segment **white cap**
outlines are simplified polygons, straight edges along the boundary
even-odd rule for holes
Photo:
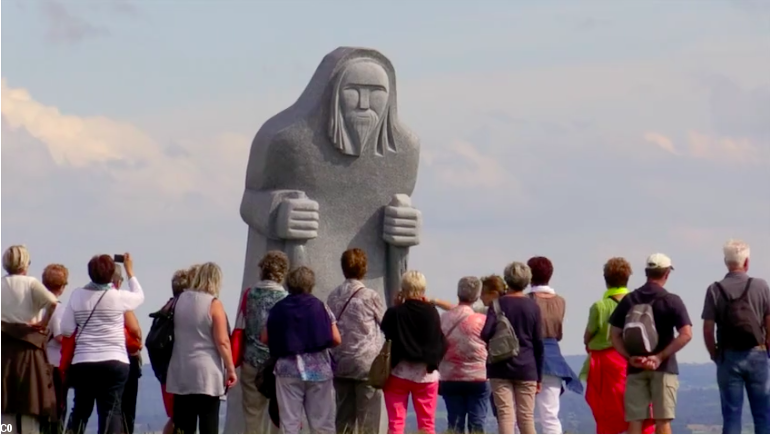
[[[664,269],[668,268],[674,270],[671,259],[667,255],[660,253],[656,253],[649,256],[646,261],[646,269]]]

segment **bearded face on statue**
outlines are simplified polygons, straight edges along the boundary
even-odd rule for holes
[[[372,138],[374,138],[375,154],[382,157],[386,151],[396,152],[390,113],[391,108],[389,102],[390,86],[388,74],[383,67],[371,59],[360,58],[351,61],[342,68],[333,81],[329,127],[328,132],[330,141],[345,155],[360,156]]]

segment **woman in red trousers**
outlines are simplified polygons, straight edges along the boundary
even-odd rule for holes
[[[620,301],[628,292],[627,286],[632,270],[630,265],[624,258],[612,258],[604,265],[604,276],[607,289],[602,298],[591,307],[584,338],[588,356],[580,376],[582,380],[587,381],[586,400],[592,411],[597,425],[596,434],[614,434],[625,433],[628,429],[628,424],[625,420],[624,398],[626,382],[627,362],[612,346],[609,333],[610,326],[608,321]],[[643,429],[644,434],[653,434],[655,430],[654,423],[651,419],[645,422]]]

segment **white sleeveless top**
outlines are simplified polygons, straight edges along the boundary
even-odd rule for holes
[[[180,395],[199,394],[211,396],[221,396],[225,394],[224,381],[224,365],[213,336],[213,324],[210,312],[213,296],[209,294],[192,290],[187,290],[180,295],[176,305],[174,317],[174,343],[172,355],[167,375],[166,388],[167,393]]]

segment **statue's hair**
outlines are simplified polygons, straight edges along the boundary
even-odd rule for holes
[[[333,76],[333,85],[330,100],[328,135],[330,140],[339,150],[344,151],[348,148],[348,144],[351,140],[345,127],[344,117],[340,109],[339,95],[343,80],[349,67],[356,63],[363,62],[373,62],[384,69],[389,78],[389,90],[388,103],[378,122],[375,152],[379,155],[384,155],[386,151],[397,152],[394,135],[395,108],[390,93],[394,91],[392,88],[394,83],[388,68],[376,59],[367,57],[359,57],[348,61]]]

